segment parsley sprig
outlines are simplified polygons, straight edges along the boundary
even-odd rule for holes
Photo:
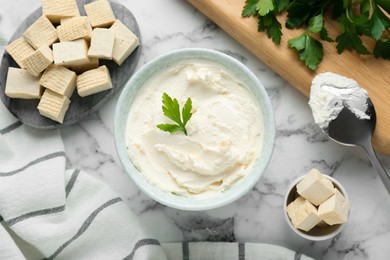
[[[172,133],[180,131],[183,131],[186,136],[187,134],[186,125],[192,116],[192,102],[191,98],[188,98],[182,109],[181,114],[180,113],[180,109],[178,101],[176,98],[172,99],[167,93],[163,93],[162,98],[162,104],[163,102],[162,110],[164,115],[173,121],[178,124],[158,124],[157,127],[162,130],[168,132]]]
[[[321,40],[330,42],[335,41],[337,52],[341,53],[345,50],[353,50],[360,54],[367,55],[372,54],[377,58],[390,59],[390,0],[246,0],[242,13],[242,17],[254,16],[258,16],[258,31],[266,31],[268,37],[272,39],[275,44],[280,45],[282,34],[282,27],[276,16],[287,11],[287,19],[285,25],[287,29],[291,29],[305,27],[306,29],[302,34],[294,38],[288,40],[289,46],[297,51],[301,60],[312,70],[316,70],[324,55]],[[326,10],[330,10],[330,16],[338,21],[339,27],[341,32],[335,39],[329,38],[324,19]],[[373,39],[375,43],[374,49],[370,50],[365,46],[362,40],[361,36],[366,36]]]

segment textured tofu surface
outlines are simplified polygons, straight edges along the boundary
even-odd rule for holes
[[[26,58],[34,53],[34,50],[28,42],[22,37],[21,37],[12,42],[8,45],[5,48],[5,49],[15,61],[19,66],[20,68],[24,68],[22,61]]]
[[[100,59],[96,58],[89,57],[88,61],[85,61],[87,62],[76,65],[75,65],[68,67],[73,71],[79,74],[89,70],[95,69],[99,67],[99,60]]]
[[[112,59],[115,37],[115,33],[114,31],[110,29],[100,28],[95,28],[92,32],[91,43],[90,47],[88,51],[88,56],[90,57],[110,60]]]
[[[309,231],[321,221],[321,219],[318,215],[316,207],[312,205],[312,204],[302,197],[298,197],[292,202],[287,206],[287,212],[290,219],[294,227],[305,231]]]
[[[87,49],[88,49],[86,41],[83,39],[67,42],[61,42],[53,44],[53,49],[54,63],[57,65],[69,66],[73,66],[83,64],[89,61],[87,54]]]
[[[81,74],[77,77],[77,90],[79,95],[83,97],[86,96],[97,93],[104,90],[111,89],[112,85],[110,75],[108,70],[106,66],[101,66],[99,68],[87,71]]]
[[[119,20],[116,20],[110,29],[115,31],[115,39],[113,51],[112,58],[118,65],[121,65],[124,61],[135,49],[139,44],[139,40],[137,36],[129,29]]]
[[[36,20],[24,33],[23,35],[26,41],[35,49],[37,49],[43,45],[50,46],[58,39],[57,31],[56,29],[46,16],[42,16]]]
[[[108,27],[114,23],[116,18],[113,12],[110,4],[109,1],[105,0],[97,0],[99,1],[94,1],[88,4],[84,5],[85,11],[86,12],[92,26],[93,27]]]
[[[42,88],[39,83],[39,78],[33,76],[27,71],[23,69],[9,67],[8,71],[5,90],[5,94],[9,97],[13,98],[32,99],[39,99],[42,94]]]
[[[82,38],[90,39],[92,29],[89,23],[88,18],[84,16],[80,16],[80,17],[69,18],[69,20],[68,20],[57,27],[57,29],[58,37],[61,42],[66,41],[71,41]]]
[[[58,23],[62,18],[70,17],[79,16],[80,14],[76,1],[77,0],[42,0],[42,7],[43,13],[50,21],[54,23]]]
[[[319,206],[318,211],[319,216],[323,219],[323,221],[330,225],[339,224],[345,223],[347,221],[349,209],[349,203],[345,197],[336,189],[335,190],[335,194],[333,195]]]
[[[334,194],[334,187],[331,181],[325,177],[316,169],[312,169],[297,185],[297,192],[303,197],[309,201],[316,206],[320,205],[324,201]]]
[[[38,110],[41,115],[51,119],[60,123],[64,123],[63,122],[65,115],[65,114],[69,107],[70,101],[67,97],[59,94],[47,88],[44,92],[38,105]]]
[[[22,62],[23,65],[30,74],[36,77],[40,75],[40,73],[46,69],[53,61],[53,54],[50,48],[46,45],[42,46],[38,49],[31,55],[24,59]]]
[[[59,66],[52,64],[45,71],[42,76],[40,80],[40,84],[44,87],[49,89],[57,93],[65,96],[70,98],[76,86],[76,77],[77,79],[76,73],[62,66]]]

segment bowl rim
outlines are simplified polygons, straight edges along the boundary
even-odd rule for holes
[[[284,215],[286,221],[288,225],[295,233],[304,238],[308,240],[315,241],[322,241],[330,239],[337,235],[344,229],[347,222],[340,224],[339,224],[338,228],[334,230],[334,231],[328,234],[320,236],[316,236],[308,234],[305,232],[298,229],[293,226],[291,220],[288,215],[287,212],[287,205],[289,194],[293,191],[294,187],[307,175],[303,175],[295,179],[290,185],[284,197],[283,205]],[[321,175],[323,176],[330,180],[335,185],[344,196],[348,202],[350,201],[347,193],[345,189],[340,183],[339,181],[328,175],[324,174]],[[348,216],[347,221],[349,217],[350,210],[348,210]]]
[[[272,156],[275,142],[275,121],[273,108],[269,97],[263,85],[254,73],[238,60],[222,52],[210,49],[202,48],[184,48],[165,53],[154,58],[141,67],[130,79],[123,88],[118,100],[115,111],[114,122],[114,131],[115,147],[121,163],[126,172],[139,188],[148,196],[158,202],[167,206],[178,209],[192,211],[206,210],[220,207],[235,201],[251,189],[257,183],[267,167]],[[157,68],[161,69],[161,64],[166,65],[162,68],[168,67],[179,60],[198,59],[205,59],[216,63],[224,67],[233,67],[242,74],[245,80],[238,78],[242,81],[247,81],[251,83],[253,88],[256,88],[257,94],[249,89],[256,96],[255,99],[261,107],[262,116],[264,124],[264,133],[263,142],[261,146],[261,155],[256,160],[253,168],[250,172],[251,176],[247,176],[239,181],[239,185],[234,185],[223,192],[223,196],[219,196],[203,198],[194,198],[177,195],[166,192],[148,182],[144,176],[138,171],[132,163],[127,151],[124,131],[126,128],[128,113],[132,105],[127,103],[132,103],[128,98],[134,90],[134,97],[142,87],[142,83],[148,80],[144,78]],[[122,111],[127,104],[128,110],[124,112]],[[227,70],[231,73],[231,68]]]

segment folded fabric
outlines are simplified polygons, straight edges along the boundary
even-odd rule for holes
[[[25,259],[22,253],[17,246],[14,241],[9,234],[5,229],[5,227],[0,224],[0,259],[7,260],[18,260]]]
[[[166,254],[168,259],[173,260],[181,259],[186,260],[214,260],[218,259],[229,260],[289,260],[287,259],[296,260],[307,260],[312,259],[302,254],[280,246],[256,243],[239,243],[217,242],[195,242],[189,243],[183,242],[185,243],[171,243],[161,244]]]
[[[65,156],[64,147],[59,132],[55,130],[37,130],[24,125],[10,115],[1,103],[0,113],[0,214],[3,218],[5,224],[24,240],[32,245],[47,259],[166,259],[159,242],[147,234],[141,227],[136,217],[107,185],[83,172],[78,170],[65,170]],[[7,251],[0,251],[0,259],[6,258]]]

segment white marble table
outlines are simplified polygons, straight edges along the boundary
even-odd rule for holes
[[[387,259],[390,254],[390,198],[376,173],[363,152],[358,148],[343,147],[329,140],[314,123],[306,98],[204,16],[183,0],[123,0],[119,2],[128,7],[136,17],[141,30],[143,50],[137,69],[153,58],[168,51],[189,47],[209,48],[224,52],[239,60],[252,70],[263,83],[271,99],[275,112],[277,132],[275,147],[272,159],[265,173],[253,189],[236,202],[218,209],[201,212],[187,212],[173,209],[157,203],[142,193],[123,170],[116,154],[113,136],[113,117],[118,94],[108,101],[98,113],[78,124],[61,130],[66,148],[69,167],[82,168],[94,176],[103,180],[119,193],[127,204],[158,239],[164,242],[173,241],[230,241],[272,243],[286,247],[320,259]],[[334,239],[321,242],[313,242],[302,239],[290,230],[284,219],[282,207],[283,198],[287,188],[293,179],[308,172],[313,166],[342,182],[349,195],[351,204],[350,218],[344,230]],[[40,0],[0,0],[0,54],[2,54],[4,45],[18,25],[28,14],[40,6]],[[380,155],[380,159],[388,170],[390,170],[390,156]]]

